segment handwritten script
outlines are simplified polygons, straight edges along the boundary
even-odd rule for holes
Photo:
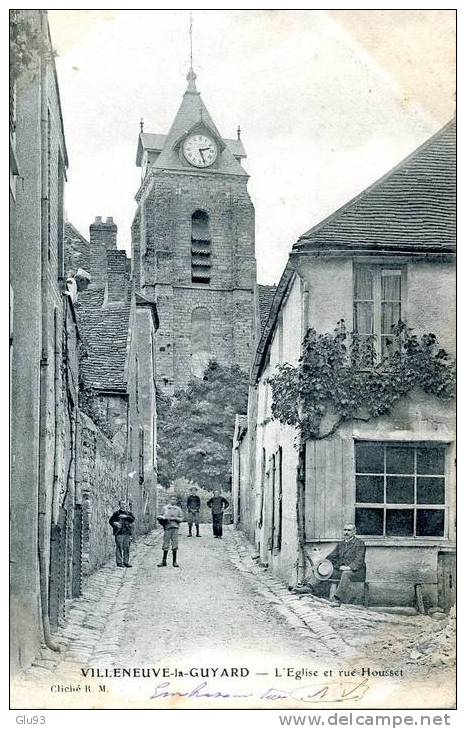
[[[173,690],[169,681],[158,684],[150,698],[155,699],[163,699],[176,697],[190,699],[216,699],[220,700],[243,699],[250,699],[254,698],[271,702],[292,700],[308,704],[317,703],[326,703],[330,704],[356,702],[360,701],[368,691],[370,686],[367,678],[350,681],[341,681],[333,683],[312,683],[289,690],[278,687],[272,687],[254,692],[237,693],[226,690],[215,690],[205,681],[183,691]]]

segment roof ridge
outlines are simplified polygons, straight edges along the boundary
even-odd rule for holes
[[[356,195],[300,236],[294,245],[298,245],[300,241],[304,241],[323,228],[328,224],[355,205],[363,198],[386,181],[395,174],[413,159],[428,147],[432,145],[448,129],[456,124],[456,116],[451,119],[437,131],[416,148],[393,167]]]
[[[74,224],[69,221],[65,221],[64,225],[65,231],[66,234],[66,229],[67,227],[72,229],[72,230],[82,241],[88,245],[90,245],[90,243],[79,231],[74,225]]]

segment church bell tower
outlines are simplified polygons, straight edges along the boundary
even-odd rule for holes
[[[169,132],[165,135],[144,132],[141,122],[136,161],[142,172],[141,185],[136,197],[138,205],[132,227],[132,268],[137,290],[147,298],[157,302],[160,324],[153,346],[157,373],[157,383],[161,390],[170,393],[186,384],[194,376],[201,376],[210,358],[229,366],[235,364],[247,371],[251,363],[254,321],[254,290],[256,279],[254,240],[254,209],[247,190],[248,175],[241,163],[246,156],[239,132],[236,140],[223,138],[207,110],[196,87],[196,76],[191,66],[187,77],[188,85]]]

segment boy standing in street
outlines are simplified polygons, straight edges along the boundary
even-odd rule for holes
[[[187,499],[187,519],[189,532],[188,536],[192,538],[192,527],[194,522],[196,528],[196,537],[200,537],[199,528],[199,515],[201,504],[200,497],[196,494],[197,490],[194,486],[190,489],[190,493]]]
[[[116,547],[116,562],[118,567],[132,567],[129,563],[129,555],[132,531],[132,525],[135,519],[131,511],[127,510],[126,501],[122,500],[119,503],[119,509],[113,513],[109,520],[110,525],[112,526]]]
[[[173,556],[173,567],[178,567],[177,558],[179,526],[183,519],[183,515],[181,509],[176,505],[174,496],[171,501],[164,507],[161,515],[158,519],[164,529],[164,535],[162,548],[163,552],[162,562],[157,565],[159,567],[167,566],[167,556],[171,545]]]
[[[215,490],[213,496],[207,502],[207,506],[212,510],[212,521],[214,538],[222,538],[223,530],[223,512],[229,507],[229,502],[224,497],[220,495],[220,491]]]

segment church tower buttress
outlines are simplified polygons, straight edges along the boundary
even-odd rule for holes
[[[144,296],[157,302],[160,324],[154,344],[158,386],[169,393],[187,384],[193,376],[201,376],[210,358],[224,365],[236,364],[246,371],[250,368],[254,325],[254,289],[256,281],[256,268],[254,244],[254,209],[247,190],[248,176],[241,163],[246,156],[238,131],[238,139],[224,139],[219,133],[196,88],[195,75],[192,68],[187,76],[188,86],[177,114],[167,135],[150,134],[140,130],[136,164],[142,168],[142,182],[136,198],[138,205],[132,228],[132,267],[136,286]]]

